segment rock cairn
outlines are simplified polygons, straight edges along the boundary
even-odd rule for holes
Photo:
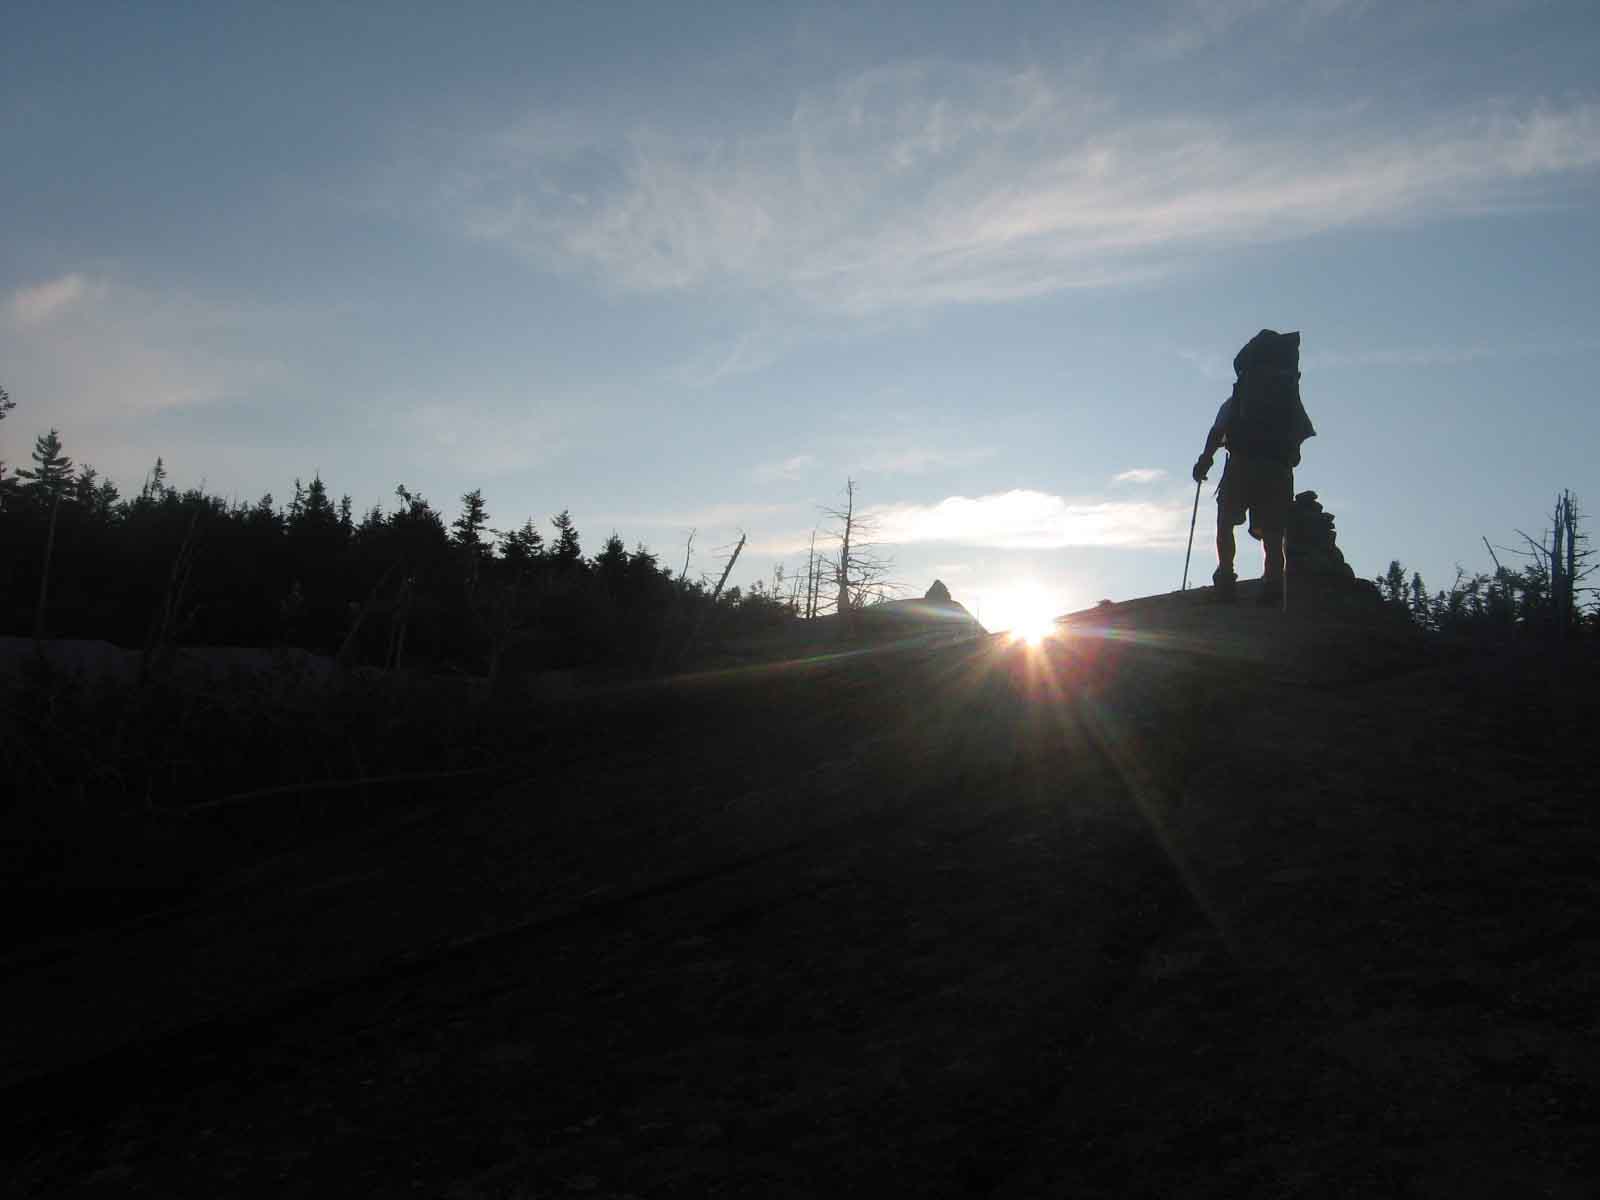
[[[1299,576],[1330,576],[1354,579],[1354,570],[1346,562],[1336,542],[1334,515],[1323,510],[1316,492],[1307,490],[1295,496],[1288,523],[1286,553],[1288,573]]]
[[[946,604],[952,603],[952,597],[946,585],[937,578],[925,594],[924,600],[935,603]]]

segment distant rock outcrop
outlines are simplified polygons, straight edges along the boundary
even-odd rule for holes
[[[1286,544],[1287,571],[1292,576],[1325,576],[1354,579],[1354,570],[1346,562],[1336,542],[1335,518],[1319,504],[1317,492],[1307,490],[1296,495],[1289,517]]]
[[[866,606],[854,614],[857,633],[868,638],[917,636],[926,635],[939,639],[975,637],[985,632],[966,608],[953,598],[947,586],[937,578],[922,598],[891,601]]]

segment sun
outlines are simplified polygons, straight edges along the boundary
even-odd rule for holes
[[[995,614],[993,628],[1004,630],[1013,639],[1036,647],[1056,632],[1055,617],[1059,610],[1059,604],[1044,590],[1031,583],[1021,583],[1005,589],[988,602]]]
[[[1055,624],[1052,617],[1034,614],[1012,625],[1011,633],[1013,637],[1033,647],[1039,647],[1055,630]]]

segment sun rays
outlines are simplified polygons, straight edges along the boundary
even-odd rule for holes
[[[1012,639],[1037,647],[1056,631],[1056,618],[1063,607],[1058,599],[1034,583],[1025,581],[1012,584],[984,597],[985,625],[992,630],[1009,633]]]

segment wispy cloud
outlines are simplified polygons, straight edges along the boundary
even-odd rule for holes
[[[12,321],[22,327],[38,326],[46,323],[87,299],[95,299],[104,295],[105,284],[87,279],[79,273],[71,273],[57,278],[17,289],[11,295],[8,306]]]
[[[45,417],[91,436],[98,427],[143,413],[201,405],[233,397],[278,375],[278,363],[246,345],[268,322],[268,314],[186,294],[161,292],[74,272],[12,291],[6,308],[7,320],[0,321],[0,356],[14,373],[27,375],[27,393]]]
[[[997,549],[1045,550],[1078,547],[1168,548],[1183,544],[1188,513],[1183,505],[1148,502],[1120,502],[1096,498],[1076,500],[1039,491],[1020,489],[976,497],[952,496],[933,504],[897,504],[872,508],[867,514],[876,525],[878,540],[890,544],[946,543]]]
[[[779,360],[796,339],[793,327],[775,321],[767,314],[759,314],[749,326],[729,341],[714,342],[695,352],[671,369],[670,376],[675,382],[694,388],[711,388],[727,380],[762,371]]]
[[[1121,472],[1113,477],[1112,484],[1147,484],[1160,481],[1167,477],[1167,470],[1158,468],[1133,468]]]
[[[811,454],[801,453],[782,460],[761,464],[751,470],[750,475],[753,480],[766,483],[798,480],[807,474],[817,463],[817,459]]]
[[[1134,57],[1167,63],[1211,47],[1225,40],[1244,23],[1270,24],[1275,34],[1304,37],[1334,17],[1360,15],[1374,8],[1374,0],[1182,0],[1170,6],[1166,19],[1152,31],[1135,39]]]
[[[449,180],[435,195],[436,209],[458,232],[554,267],[587,271],[616,288],[645,292],[709,289],[770,296],[849,316],[961,302],[997,301],[1157,277],[1193,251],[1399,220],[1476,213],[1525,201],[1562,176],[1600,166],[1600,103],[1482,105],[1427,119],[1387,119],[1371,110],[1278,112],[1246,124],[1207,115],[1136,115],[1049,71],[917,63],[882,67],[800,97],[786,121],[752,133],[592,127],[551,117],[479,141],[437,171]]]

